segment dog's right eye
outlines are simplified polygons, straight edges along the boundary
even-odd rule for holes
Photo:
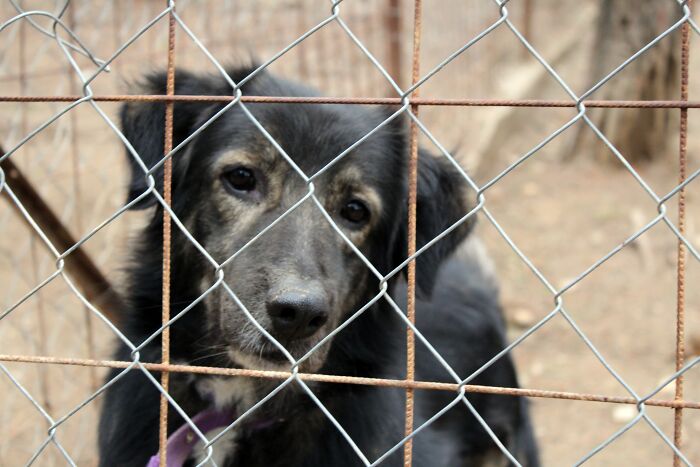
[[[341,216],[354,225],[363,224],[368,220],[370,215],[369,210],[363,202],[359,200],[353,199],[346,203],[340,211]]]
[[[240,192],[248,192],[253,191],[256,187],[256,179],[254,171],[245,167],[236,167],[227,171],[222,175],[223,179],[228,186],[234,190]]]

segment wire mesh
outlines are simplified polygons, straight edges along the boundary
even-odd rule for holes
[[[161,394],[161,446],[165,444],[168,405],[183,417],[205,446],[207,457],[200,465],[211,464],[214,443],[290,383],[299,385],[340,432],[363,465],[376,465],[401,448],[407,465],[411,465],[411,440],[455,405],[465,405],[512,464],[520,465],[469,401],[471,392],[627,404],[636,407],[635,415],[604,440],[589,447],[575,464],[587,462],[637,425],[646,424],[669,449],[676,465],[692,465],[682,448],[683,409],[700,409],[700,402],[684,399],[682,380],[700,361],[700,356],[684,361],[685,280],[686,261],[700,261],[698,245],[686,230],[685,189],[700,176],[700,169],[687,171],[688,109],[700,107],[688,97],[690,32],[699,33],[687,1],[678,1],[677,15],[664,31],[587,90],[579,94],[519,29],[508,10],[518,2],[499,0],[475,8],[468,38],[456,33],[459,44],[423,72],[421,46],[421,24],[431,9],[418,0],[413,3],[412,56],[406,38],[388,40],[386,29],[369,27],[372,11],[384,11],[381,2],[331,1],[327,3],[289,2],[277,10],[263,1],[246,11],[227,1],[218,3],[219,15],[204,7],[204,1],[132,2],[133,9],[118,1],[103,9],[90,2],[57,2],[53,9],[33,9],[16,0],[10,0],[0,24],[0,37],[4,38],[0,59],[4,92],[0,102],[22,110],[8,117],[0,175],[0,189],[12,209],[1,213],[7,236],[24,237],[16,256],[4,251],[3,258],[21,258],[21,265],[10,264],[6,281],[14,281],[0,317],[0,332],[28,334],[29,347],[0,356],[0,371],[44,421],[34,443],[21,443],[29,464],[43,457],[50,446],[70,466],[80,463],[82,452],[65,448],[60,436],[65,427],[95,407],[95,399],[129,371],[141,371]],[[489,207],[491,194],[514,172],[577,123],[590,129],[651,201],[656,211],[620,243],[563,283],[556,283],[519,247]],[[343,233],[315,195],[314,180],[377,130],[402,114],[408,116],[411,126],[412,178],[415,182],[418,136],[432,144],[463,175],[479,203],[461,219],[419,249],[410,241],[406,260],[383,276]],[[458,375],[416,327],[412,314],[415,259],[459,226],[478,215],[493,228],[519,260],[544,287],[553,303],[551,310],[472,375]],[[255,320],[224,278],[223,267],[306,201],[312,203],[381,283],[376,296],[304,356],[296,359]],[[307,185],[307,195],[225,261],[218,262],[203,248],[171,209],[168,168],[174,155],[226,110],[237,105]],[[677,241],[678,293],[675,370],[650,390],[635,389],[576,320],[564,301],[578,285],[657,226],[666,229]],[[130,206],[146,196],[154,196],[165,210],[164,248],[169,249],[169,221],[197,248],[216,273],[216,280],[193,302],[171,316],[168,294],[164,292],[162,327],[145,342],[130,342],[115,321],[115,310],[87,292],[69,266],[84,250],[102,267],[112,268],[110,245],[123,234],[122,228],[139,222],[125,213]],[[486,181],[478,182],[429,129],[420,106],[453,107],[557,107],[569,111],[565,122]],[[290,372],[230,369],[171,364],[168,358],[168,328],[218,287],[224,289],[251,321],[289,360]],[[470,385],[480,374],[554,319],[563,319],[602,368],[625,390],[624,396]],[[304,174],[245,105],[257,102],[332,103],[399,106],[385,121],[314,174]],[[408,373],[404,381],[300,373],[300,364],[319,347],[380,299],[388,303],[407,327]],[[534,99],[424,98],[417,96],[441,75],[475,70],[461,57],[495,34],[509,34],[559,88],[567,99]],[[625,158],[590,118],[588,108],[646,108],[681,109],[679,179],[669,190],[656,191],[644,175]],[[308,381],[406,388],[406,436],[378,458],[369,458],[315,395]],[[185,372],[281,379],[278,387],[215,437],[209,440],[168,393],[168,374]],[[682,31],[682,92],[680,100],[650,101],[591,101],[590,97],[656,44]],[[163,160],[148,169],[102,105],[132,100],[166,101],[170,110]],[[99,126],[110,132],[98,145],[114,152],[101,157],[117,160],[123,142],[143,171],[150,188],[127,206],[114,200],[108,190],[86,207],[84,191],[99,192],[94,185],[113,186],[109,171],[99,170],[106,162],[81,154],[81,136],[94,134]],[[266,68],[299,76],[338,97],[304,99],[245,96],[240,90],[242,84]],[[262,38],[252,45],[261,65],[242,81],[233,82],[219,58],[229,56],[230,40],[257,36],[244,28],[292,14],[296,20],[278,20],[275,24],[282,32],[276,40]],[[104,82],[109,73],[139,73],[145,56],[166,62],[171,78],[165,96],[125,96],[112,93],[113,86]],[[221,75],[232,88],[229,96],[174,96],[172,71],[176,67],[201,66]],[[42,192],[60,219],[71,219],[70,243],[62,245],[15,188],[13,170],[24,172]],[[225,101],[223,109],[177,146],[172,145],[172,108],[175,101]],[[53,372],[78,367],[123,369],[119,376],[102,385],[93,371],[89,390],[82,389],[59,403],[62,415],[52,418],[56,380],[69,379],[71,374]],[[414,428],[411,396],[415,389],[453,391],[455,398],[433,417]],[[414,337],[453,378],[452,384],[413,381]],[[406,315],[387,292],[387,282],[405,267],[409,269],[409,311]],[[119,362],[97,359],[115,336],[131,348],[133,360]],[[49,349],[60,349],[62,333],[84,344],[87,359],[51,355]],[[158,337],[163,341],[163,364],[140,362],[139,350]],[[650,412],[649,407],[672,407],[675,419],[673,436],[668,436]],[[232,36],[216,37],[201,31],[215,31],[221,18],[234,18],[238,26]],[[27,363],[43,364],[36,373],[38,392],[29,391],[22,382],[32,370]],[[83,311],[82,318],[71,312],[63,323],[47,316],[46,307],[62,312],[77,308]],[[94,51],[107,24],[114,38],[104,54]],[[154,190],[156,170],[166,167],[165,195]],[[335,67],[345,62],[362,71],[348,80],[335,79],[348,71]],[[411,86],[402,87],[401,64],[412,63]],[[415,183],[409,183],[413,199],[408,229],[415,235]],[[21,157],[45,137],[44,149],[30,160]],[[673,400],[656,398],[670,384],[676,385]],[[167,253],[164,258],[164,291],[169,287]],[[66,177],[65,166],[70,167],[71,192],[60,181]],[[392,9],[380,20],[398,26]],[[674,218],[669,211],[671,201],[679,202],[679,214]],[[190,51],[175,60],[175,43]],[[28,53],[29,34],[41,46]],[[35,300],[36,314],[28,314],[24,304]],[[327,50],[334,39],[342,38],[340,50]],[[167,41],[146,40],[166,31]],[[47,103],[50,113],[32,108]],[[208,14],[187,16],[196,10],[208,10]],[[159,382],[150,371],[162,371]],[[23,314],[26,322],[10,321]]]

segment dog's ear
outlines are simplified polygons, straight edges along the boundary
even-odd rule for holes
[[[436,157],[421,149],[418,158],[418,173],[416,219],[416,245],[419,249],[459,221],[471,210],[471,204],[468,200],[470,189],[465,179],[453,165],[444,157]],[[432,291],[439,266],[465,238],[473,228],[475,219],[473,215],[418,256],[416,266],[417,291],[422,295],[429,296]],[[407,258],[407,207],[406,205],[396,245],[395,256],[395,264],[399,264]]]
[[[133,147],[147,168],[151,168],[164,157],[165,112],[166,104],[162,102],[143,102],[135,101],[124,104],[120,109],[121,131]],[[199,102],[175,102],[174,107],[173,130],[173,147],[175,147],[196,130],[197,126],[201,124],[205,115],[212,114],[224,105]],[[199,76],[179,70],[175,77],[175,93],[182,95],[224,95],[231,94],[231,90],[223,79],[209,76]],[[133,201],[146,191],[148,183],[143,170],[127,150],[127,156],[130,164],[131,174],[127,202]],[[144,94],[166,95],[167,76],[163,71],[147,76],[139,87]],[[174,186],[186,168],[186,161],[182,160],[183,151],[173,157],[174,169]],[[153,205],[156,201],[153,196],[147,196],[134,205],[132,209],[142,209]],[[157,190],[162,192],[163,171],[161,167],[154,175]]]

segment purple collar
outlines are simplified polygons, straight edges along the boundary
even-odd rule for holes
[[[167,456],[167,463],[166,467],[182,467],[191,455],[193,450],[199,439],[194,431],[189,424],[185,423],[168,437],[166,448]],[[212,409],[207,409],[197,414],[191,419],[195,426],[204,434],[212,430],[230,425],[236,419],[232,414]],[[151,457],[146,467],[160,467],[160,460],[159,453]]]

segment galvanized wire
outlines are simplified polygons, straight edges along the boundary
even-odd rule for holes
[[[680,350],[675,373],[647,395],[640,395],[610,363],[573,318],[564,304],[568,291],[656,225],[666,225],[679,242],[679,299],[677,343],[682,349],[682,295],[684,288],[685,251],[700,262],[698,249],[685,235],[683,209],[677,222],[669,219],[667,203],[677,196],[682,207],[685,187],[700,175],[700,170],[686,175],[685,152],[687,109],[700,107],[700,102],[687,101],[687,53],[689,29],[700,33],[691,16],[690,2],[671,0],[678,4],[678,17],[664,31],[623,62],[583,94],[578,95],[510,20],[506,0],[493,0],[497,19],[420,76],[420,55],[414,52],[413,79],[408,88],[374,56],[343,19],[343,0],[330,1],[328,15],[264,61],[246,77],[236,83],[202,40],[195,34],[178,13],[172,0],[105,60],[97,58],[63,17],[71,1],[67,0],[54,11],[24,11],[20,3],[10,0],[18,13],[0,25],[0,34],[21,20],[52,40],[81,84],[81,95],[0,96],[0,102],[40,102],[69,103],[10,147],[0,158],[3,162],[47,128],[75,108],[89,106],[117,137],[143,172],[148,187],[138,197],[87,231],[69,248],[60,252],[13,191],[0,166],[0,190],[21,214],[55,261],[55,270],[38,282],[30,291],[0,313],[0,320],[16,312],[17,308],[59,277],[92,314],[131,350],[131,361],[118,362],[45,356],[0,355],[0,361],[120,368],[121,372],[58,419],[50,417],[42,406],[2,364],[0,369],[48,422],[47,438],[33,453],[28,464],[33,463],[52,442],[71,466],[75,464],[56,437],[62,425],[130,371],[141,371],[161,394],[161,460],[164,465],[168,405],[182,417],[205,446],[207,457],[198,465],[215,465],[212,456],[217,441],[289,384],[295,383],[308,395],[353,450],[363,465],[377,465],[403,446],[406,465],[411,465],[411,441],[450,409],[461,404],[475,417],[495,444],[514,465],[521,465],[470,402],[468,394],[473,392],[634,404],[638,411],[635,417],[580,459],[578,465],[589,460],[642,420],[653,429],[674,454],[674,463],[691,464],[680,449],[682,408],[700,408],[700,403],[682,400],[681,377],[700,362],[700,357],[684,364]],[[578,122],[583,122],[602,142],[658,208],[645,225],[561,287],[556,287],[519,248],[487,207],[489,190]],[[422,134],[438,148],[441,155],[458,170],[474,192],[476,206],[418,250],[411,240],[406,260],[387,274],[381,274],[340,229],[315,194],[314,180],[391,121],[406,114],[411,124],[411,168],[416,169],[418,134]],[[414,261],[437,242],[479,213],[491,224],[519,259],[545,287],[553,299],[553,310],[469,376],[457,374],[415,325],[413,314]],[[252,315],[226,280],[223,268],[304,203],[314,205],[334,230],[380,282],[376,295],[303,356],[295,359]],[[173,156],[234,105],[240,110],[306,185],[307,191],[284,213],[224,261],[218,263],[192,235],[171,208],[169,170]],[[171,236],[170,223],[201,253],[216,278],[201,295],[172,317],[170,312],[167,254],[164,254],[163,315],[161,327],[143,342],[131,342],[77,286],[65,268],[65,259],[142,199],[153,196],[164,211],[164,247],[167,251]],[[572,108],[572,117],[493,178],[479,186],[420,120],[418,108],[422,105],[556,107]],[[240,87],[312,36],[335,23],[383,78],[396,97],[382,98],[293,98],[243,95]],[[529,389],[472,386],[470,382],[527,339],[555,316],[561,316],[605,369],[630,396],[620,398]],[[508,30],[569,97],[569,101],[528,101],[473,99],[433,99],[416,97],[419,89],[466,51],[497,30]],[[219,287],[231,297],[259,332],[289,360],[289,372],[278,372],[200,367],[170,364],[168,355],[170,327]],[[249,109],[247,103],[297,103],[392,104],[401,106],[380,124],[313,174],[305,174]],[[378,301],[384,300],[408,328],[408,370],[406,380],[386,380],[299,373],[300,364]],[[587,109],[595,107],[639,108],[681,108],[681,175],[678,184],[666,194],[658,195],[589,117]],[[398,387],[407,389],[406,434],[390,450],[370,460],[305,382],[316,381]],[[169,394],[168,373],[183,372],[281,379],[281,383],[219,434],[209,440]],[[684,31],[683,93],[679,101],[589,101],[585,99],[653,47],[682,27]],[[91,85],[126,50],[167,16],[169,23],[168,93],[164,96],[94,95]],[[171,139],[165,145],[163,158],[149,169],[99,103],[126,101],[167,102],[166,133]],[[173,40],[177,26],[231,87],[228,96],[173,96]],[[223,102],[225,106],[175,147],[172,143],[172,108],[175,101]],[[413,427],[412,393],[416,388],[455,391],[455,398],[421,425]],[[414,338],[419,340],[452,378],[453,384],[414,381],[413,362]],[[406,314],[388,293],[388,281],[408,265],[409,305]],[[673,441],[666,436],[647,412],[647,406],[672,407],[677,415]],[[142,363],[139,351],[159,337],[163,346],[162,364]],[[410,182],[409,239],[415,239],[415,227],[422,220],[415,218],[416,172],[412,169]],[[651,399],[671,382],[676,382],[676,398],[672,401]],[[167,177],[163,196],[155,188],[154,173],[163,166]],[[86,69],[75,60],[74,52],[88,57],[91,68]],[[418,32],[421,18],[420,0],[415,0],[415,25]],[[51,29],[39,24],[38,19],[50,20]],[[420,50],[420,35],[415,36],[414,50]],[[150,371],[161,371],[161,382]]]

